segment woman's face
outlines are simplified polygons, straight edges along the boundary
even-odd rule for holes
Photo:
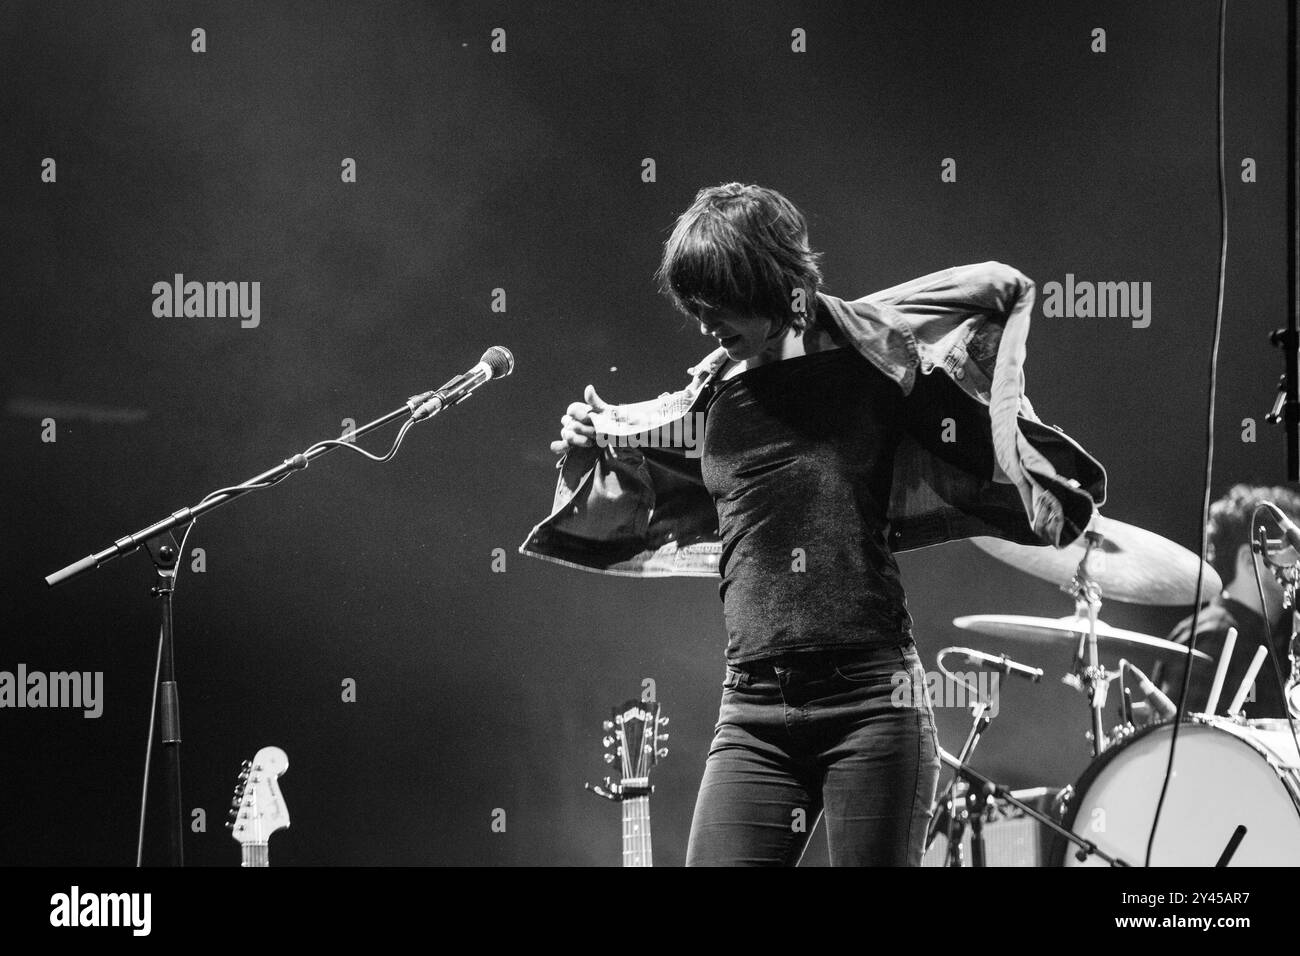
[[[725,309],[702,308],[699,317],[701,334],[709,336],[726,349],[729,357],[735,361],[741,361],[755,357],[773,344],[768,339],[778,324],[771,319],[741,314]]]

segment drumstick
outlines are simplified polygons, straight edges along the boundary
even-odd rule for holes
[[[1259,671],[1267,653],[1266,649],[1263,645],[1259,645],[1248,669],[1238,689],[1228,710],[1228,717],[1236,717]]]
[[[1217,706],[1226,674],[1235,645],[1238,630],[1233,626],[1228,631],[1222,652],[1219,659],[1210,694],[1209,700],[1205,712],[1212,716],[1216,713]],[[1192,666],[1193,662],[1189,661],[1188,666]]]

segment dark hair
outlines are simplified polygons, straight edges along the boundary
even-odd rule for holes
[[[1264,486],[1237,484],[1211,505],[1207,526],[1208,548],[1207,558],[1226,586],[1235,578],[1237,554],[1241,545],[1252,543],[1252,516],[1257,506],[1266,500],[1271,501],[1294,520],[1300,520],[1300,494],[1286,486]],[[1276,527],[1272,519],[1260,517],[1270,529]]]
[[[816,313],[816,293],[823,282],[818,263],[822,255],[809,249],[806,220],[802,212],[781,194],[769,188],[733,182],[700,190],[690,207],[679,217],[667,242],[656,279],[677,310],[696,320],[703,308],[721,309],[778,320],[781,332],[790,327],[803,330],[811,325]],[[802,310],[795,308],[794,293],[803,289]]]

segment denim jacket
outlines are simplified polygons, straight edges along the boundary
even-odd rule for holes
[[[1105,499],[1106,475],[1103,466],[1059,429],[1041,424],[1024,392],[1023,362],[1035,286],[1024,274],[999,262],[987,262],[942,270],[850,302],[821,292],[817,297],[854,348],[901,389],[907,402],[925,402],[933,429],[949,428],[944,444],[905,433],[895,455],[892,494],[888,509],[890,546],[896,553],[981,534],[1025,544],[1064,547],[1079,536]],[[557,463],[560,473],[550,514],[534,527],[519,548],[520,553],[591,571],[641,577],[718,575],[721,547],[716,508],[702,481],[698,451],[659,438],[667,434],[690,438],[707,402],[707,388],[728,361],[721,347],[691,369],[688,386],[649,401],[614,406],[592,416],[600,444],[571,450]]]

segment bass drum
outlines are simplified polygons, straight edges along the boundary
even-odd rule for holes
[[[1198,715],[1181,724],[1174,767],[1151,856],[1152,866],[1214,867],[1241,826],[1246,830],[1229,862],[1231,866],[1300,866],[1300,751],[1288,731],[1240,725],[1225,719]],[[1148,839],[1168,760],[1172,722],[1145,728],[1105,752],[1091,764],[1062,803],[1061,826],[1096,844],[1100,850],[1133,866],[1144,865]],[[1094,854],[1080,863],[1075,845],[1056,835],[1048,858],[1051,866],[1108,866]]]

